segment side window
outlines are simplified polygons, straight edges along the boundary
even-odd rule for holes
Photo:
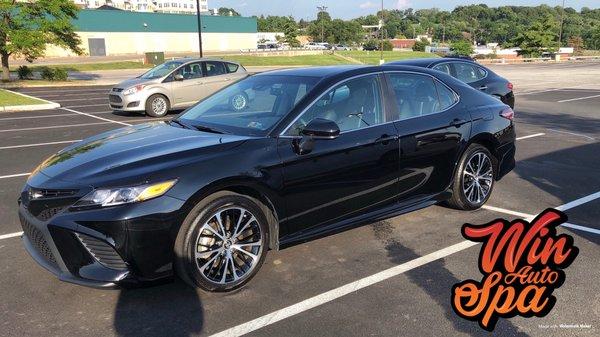
[[[472,83],[482,79],[486,76],[486,72],[479,67],[462,62],[458,62],[454,64],[456,74],[458,79],[466,83]]]
[[[239,67],[239,65],[231,63],[225,63],[228,73],[233,73],[237,71]]]
[[[226,74],[225,66],[222,62],[214,61],[206,61],[208,62],[203,62],[205,63],[206,71],[206,77],[215,76]]]
[[[441,111],[440,103],[436,87],[433,79],[429,76],[406,73],[390,73],[389,76],[390,83],[393,89],[401,120],[422,116]]]
[[[456,103],[457,99],[457,97],[453,91],[448,88],[448,87],[437,80],[434,80],[438,93],[440,105],[439,108],[440,110],[444,110],[450,107]]]
[[[434,70],[440,71],[445,73],[449,75],[451,75],[450,63],[443,63],[443,64],[439,64],[433,67]]]
[[[202,69],[200,63],[192,63],[183,66],[178,69],[175,73],[183,76],[184,80],[199,78],[203,77]]]
[[[355,130],[387,122],[382,109],[379,79],[377,75],[369,75],[344,82],[332,89],[322,96],[307,110],[296,121],[287,131],[285,135],[295,136],[299,135],[302,129],[312,120],[316,118],[321,118],[328,119],[337,123],[341,132]]]

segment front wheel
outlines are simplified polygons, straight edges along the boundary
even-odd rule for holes
[[[158,94],[154,94],[147,99],[145,108],[146,114],[152,117],[164,117],[168,112],[170,108],[169,101],[165,96]]]
[[[496,174],[496,170],[493,157],[487,148],[478,144],[471,144],[463,155],[459,163],[453,184],[452,191],[452,198],[447,202],[451,207],[463,210],[471,210],[478,209],[486,203],[492,192]]]
[[[177,257],[176,264],[176,269],[179,275],[184,281],[192,286],[201,288],[208,291],[222,292],[231,291],[244,285],[257,273],[265,258],[268,247],[268,229],[267,218],[259,201],[249,197],[228,191],[222,191],[214,194],[204,199],[195,206],[186,218],[181,228],[176,242],[175,251]]]

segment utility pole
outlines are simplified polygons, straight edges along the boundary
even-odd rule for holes
[[[201,59],[203,56],[202,37],[201,33],[202,29],[201,15],[200,12],[200,0],[196,0],[197,18],[198,33],[199,45],[199,55]]]
[[[565,9],[564,11],[565,4],[565,0],[562,0],[562,7],[560,21],[559,37],[558,42],[558,48],[557,53],[559,53],[562,46],[562,37],[563,29],[564,17]]]
[[[384,59],[383,44],[384,46],[383,39],[384,17],[384,1],[382,0],[381,3],[381,10],[380,27],[379,31],[380,43],[380,65],[384,63]]]
[[[324,28],[325,22],[324,18],[321,18],[322,21],[321,26],[321,41],[323,44],[324,40]],[[320,5],[322,6],[317,6],[317,8],[319,11],[319,13],[325,13],[328,7],[324,5]],[[318,20],[318,15],[317,18]]]

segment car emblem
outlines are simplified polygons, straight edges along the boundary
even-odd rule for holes
[[[43,196],[42,192],[38,191],[37,191],[30,189],[28,195],[29,193],[29,199],[37,199],[43,197]]]

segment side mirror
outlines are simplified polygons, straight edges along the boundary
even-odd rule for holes
[[[334,139],[338,137],[340,133],[340,129],[336,123],[330,120],[321,118],[315,118],[301,131],[302,138],[295,140],[293,144],[295,152],[302,155],[312,152],[315,140],[319,139],[328,140]]]
[[[340,133],[339,126],[333,121],[326,119],[320,118],[316,118],[309,122],[306,126],[301,132],[302,136],[309,137],[315,139],[334,139],[338,137]]]
[[[177,81],[182,81],[184,80],[184,76],[180,74],[175,74],[174,76],[174,80]]]

